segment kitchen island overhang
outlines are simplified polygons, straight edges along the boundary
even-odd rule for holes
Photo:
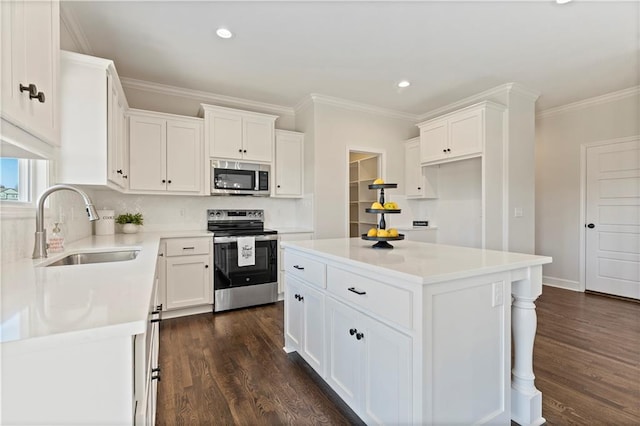
[[[372,250],[366,242],[356,238],[303,241],[283,243],[285,272],[285,350],[298,352],[366,423],[508,423],[513,420],[521,424],[543,424],[541,394],[535,387],[532,363],[536,324],[535,301],[542,291],[542,265],[552,262],[550,257],[405,241],[392,251]],[[511,352],[513,348],[514,362],[511,370]]]

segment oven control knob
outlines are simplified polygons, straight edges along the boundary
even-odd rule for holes
[[[222,214],[222,212],[220,211],[215,211],[214,215],[219,218]]]

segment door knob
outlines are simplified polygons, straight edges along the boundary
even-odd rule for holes
[[[595,228],[595,224],[591,223],[590,223],[587,225],[585,226],[588,227],[590,229],[591,229]]]

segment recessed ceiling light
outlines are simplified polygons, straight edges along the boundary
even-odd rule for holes
[[[231,31],[225,28],[218,28],[216,31],[216,33],[220,38],[227,39],[231,38],[233,35]]]
[[[573,0],[556,0],[556,3],[559,4],[566,4],[572,1]]]
[[[396,85],[401,88],[405,88],[409,86],[410,86],[411,83],[409,81],[403,80]]]

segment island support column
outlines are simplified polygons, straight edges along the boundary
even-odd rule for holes
[[[535,386],[535,377],[533,371],[533,350],[537,324],[536,307],[534,302],[542,292],[542,266],[528,267],[526,277],[512,282],[512,295],[514,299],[512,306],[512,323],[514,358],[514,363],[512,371],[511,392],[511,419],[521,425],[540,425],[546,422],[542,415],[542,394]]]

